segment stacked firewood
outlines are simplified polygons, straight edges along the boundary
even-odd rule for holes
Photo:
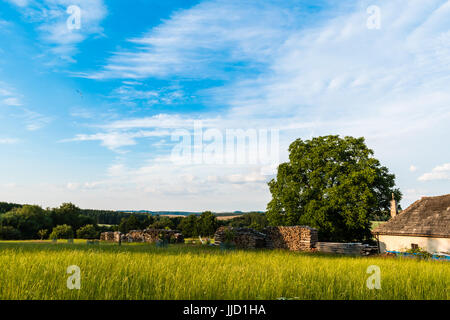
[[[112,241],[119,242],[120,232],[115,231],[117,232],[104,232],[100,234],[100,240],[105,241]]]
[[[273,249],[287,249],[293,251],[312,251],[315,245],[318,240],[318,234],[316,229],[306,226],[281,226],[277,227],[269,227],[263,230],[266,235],[266,247]]]

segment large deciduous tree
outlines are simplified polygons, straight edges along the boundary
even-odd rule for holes
[[[395,176],[373,156],[373,151],[366,146],[364,138],[360,138],[332,136],[324,136],[306,140],[298,139],[289,146],[289,162],[281,164],[278,168],[277,177],[269,182],[272,198],[267,207],[267,217],[271,225],[307,225],[319,229],[319,239],[330,241],[343,241],[366,240],[371,238],[369,216],[376,214],[380,214],[389,210],[392,193],[398,202],[403,194],[395,186]]]
[[[215,215],[210,211],[204,211],[200,216],[198,220],[198,231],[199,235],[206,236],[212,236],[215,232],[218,226],[217,219]]]

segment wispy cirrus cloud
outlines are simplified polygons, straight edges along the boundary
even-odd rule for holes
[[[107,14],[107,9],[102,0],[46,0],[42,1],[28,0],[7,0],[11,3],[16,6],[28,22],[36,24],[42,41],[47,46],[49,51],[56,57],[65,61],[74,61],[73,57],[77,52],[77,45],[90,36],[95,35],[101,35],[103,30],[100,24]],[[74,13],[68,11],[69,6],[77,6],[80,10],[79,20],[80,22],[79,28],[68,28],[68,20]]]
[[[11,106],[21,106],[22,104],[19,99],[20,98],[14,97],[10,97],[6,98],[1,101],[4,105]]]
[[[119,87],[113,90],[110,96],[110,98],[119,100],[122,104],[135,106],[136,105],[146,107],[156,105],[171,105],[180,103],[185,99],[184,92],[176,86],[172,86],[163,88],[150,89],[142,86],[142,84],[124,81],[124,83]]]
[[[119,51],[112,55],[102,70],[80,75],[95,79],[122,78],[138,79],[150,77],[182,76],[190,78],[215,78],[221,79],[228,78],[227,71],[236,67],[236,63],[242,63],[251,68],[268,62],[271,56],[284,39],[283,31],[296,22],[297,7],[285,7],[282,2],[272,1],[260,2],[256,5],[250,2],[217,0],[202,2],[190,9],[175,12],[169,19],[145,34],[128,40],[131,49]]]
[[[52,117],[47,116],[43,115],[38,112],[30,110],[26,108],[23,108],[21,115],[19,117],[23,119],[24,119],[26,129],[29,131],[35,131],[40,129],[44,127],[49,124],[52,120]]]
[[[0,106],[13,107],[7,110],[10,110],[10,116],[15,118],[20,119],[25,123],[25,128],[29,131],[34,131],[40,129],[44,127],[52,121],[52,117],[46,116],[36,111],[32,110],[24,105],[24,102],[22,101],[24,98],[22,94],[17,93],[17,90],[10,85],[4,82],[0,81]]]
[[[22,106],[21,97],[22,96],[15,92],[17,91],[9,85],[1,81],[0,82],[0,105],[2,104],[6,106]]]
[[[15,144],[19,142],[20,140],[16,138],[0,138],[0,144]]]
[[[6,0],[6,1],[11,3],[15,5],[20,7],[24,7],[28,5],[30,2],[30,0]]]
[[[138,138],[161,137],[170,135],[169,131],[142,131],[129,132],[122,132],[116,131],[110,132],[106,132],[91,134],[79,134],[74,137],[70,139],[62,140],[62,142],[75,141],[100,141],[102,146],[104,146],[114,151],[122,152],[124,151],[119,149],[122,147],[135,145]]]

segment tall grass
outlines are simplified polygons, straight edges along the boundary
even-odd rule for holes
[[[450,278],[450,266],[448,262],[414,260],[408,259],[348,257],[270,250],[252,251],[222,251],[216,248],[182,245],[177,245],[161,248],[146,244],[102,244],[98,246],[91,246],[78,242],[74,244],[26,243],[4,243],[0,244],[0,299],[273,299],[282,298],[309,299],[448,299],[448,286]],[[78,265],[81,270],[81,290],[69,290],[65,284],[69,275],[65,272],[69,265]],[[369,290],[366,286],[366,281],[369,276],[366,272],[368,265],[378,265],[381,270],[381,290]]]

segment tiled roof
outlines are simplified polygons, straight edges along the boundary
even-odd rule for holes
[[[373,232],[374,234],[395,235],[423,236],[436,237],[450,237],[450,194],[446,195],[433,197],[424,197],[414,203],[387,222],[377,227]]]

